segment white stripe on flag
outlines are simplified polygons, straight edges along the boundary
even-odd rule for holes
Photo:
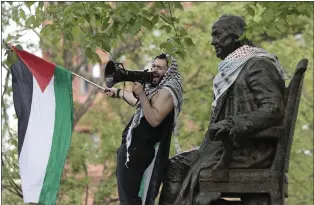
[[[33,92],[31,110],[27,129],[19,160],[20,176],[21,176],[23,197],[25,203],[34,202],[34,203],[38,202],[44,179],[49,158],[51,148],[54,129],[55,115],[55,103],[54,82],[54,78],[53,76],[43,94],[36,80],[33,76]]]

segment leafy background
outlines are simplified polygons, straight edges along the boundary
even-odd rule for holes
[[[6,37],[4,41],[22,45],[26,50],[37,46],[31,42],[25,43],[18,42],[26,32],[33,31],[40,40],[40,49],[44,51],[50,60],[99,84],[103,84],[103,77],[95,78],[89,73],[79,68],[86,65],[103,61],[98,54],[100,50],[109,53],[110,58],[122,62],[130,68],[144,68],[158,53],[167,52],[176,56],[184,83],[184,104],[179,120],[178,137],[182,150],[190,149],[200,144],[208,125],[212,99],[212,81],[217,71],[217,66],[219,62],[210,43],[211,39],[211,26],[220,15],[230,13],[244,16],[248,25],[246,35],[257,45],[277,55],[286,72],[291,77],[299,60],[303,58],[309,58],[309,65],[306,73],[299,112],[291,154],[291,160],[289,172],[289,196],[287,205],[305,205],[313,203],[313,2],[164,2],[48,2],[2,2],[2,22],[1,26],[2,34],[14,21],[17,30]],[[72,142],[63,174],[57,204],[75,205],[84,204],[118,204],[115,177],[116,158],[115,153],[121,142],[121,133],[135,110],[122,101],[104,97],[97,88],[91,88],[83,103],[75,102],[75,125],[88,127],[88,132],[75,132],[72,137]],[[12,91],[9,65],[13,62],[5,56],[2,60],[2,99],[2,204],[22,204],[17,158],[17,132],[12,123],[12,114],[8,111],[12,105]],[[101,169],[96,178],[92,175],[90,169],[92,165]],[[172,142],[171,155],[176,153]],[[125,88],[130,89],[128,82]],[[122,88],[122,84],[116,86]]]

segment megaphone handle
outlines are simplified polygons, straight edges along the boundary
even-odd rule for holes
[[[139,99],[136,95],[134,91],[132,91],[133,96],[137,99],[139,100]],[[145,88],[145,81],[139,83],[143,84],[143,89],[144,88]],[[143,82],[144,82],[144,83],[143,83]]]

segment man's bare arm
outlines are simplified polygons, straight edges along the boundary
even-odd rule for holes
[[[174,107],[173,99],[169,91],[165,89],[161,89],[153,98],[151,104],[149,101],[147,97],[144,92],[139,95],[140,102],[143,109],[143,112],[145,117],[149,124],[153,127],[157,127],[166,117],[172,110]]]
[[[124,97],[126,101],[130,104],[134,106],[138,100],[132,95],[134,94],[123,90],[121,90],[118,97],[122,99],[124,98],[122,97]]]
[[[113,88],[106,88],[105,94],[110,97],[115,98],[119,98],[123,99],[124,96],[125,100],[126,101],[133,106],[134,106],[137,101],[137,99],[132,95],[134,94],[127,91],[124,91],[122,88],[118,94],[117,92],[118,88],[111,87]],[[119,95],[119,96],[116,95],[120,94]]]

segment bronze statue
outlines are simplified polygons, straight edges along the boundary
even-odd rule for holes
[[[226,168],[268,168],[272,161],[276,147],[276,141],[269,139],[251,139],[251,135],[267,128],[281,124],[284,116],[285,105],[284,100],[285,90],[284,73],[276,56],[260,48],[255,47],[251,41],[245,38],[240,41],[239,37],[245,32],[246,23],[241,17],[232,15],[222,15],[212,27],[212,44],[215,48],[216,56],[222,60],[218,66],[218,73],[213,81],[214,98],[209,126],[202,143],[199,149],[182,153],[169,159],[160,198],[159,205],[177,205],[212,204],[219,199],[220,193],[213,193],[206,195],[198,194],[197,185],[200,170],[205,169],[212,170]]]

